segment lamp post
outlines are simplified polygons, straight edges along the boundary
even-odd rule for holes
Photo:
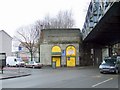
[[[40,39],[41,34],[41,30],[43,26],[44,25],[40,25],[39,27],[38,25],[38,34],[39,32],[38,36],[39,34],[38,39],[38,52],[39,56],[38,60],[40,63],[40,49],[41,37]]]
[[[6,65],[6,53],[0,53],[0,67],[3,75],[3,69]]]

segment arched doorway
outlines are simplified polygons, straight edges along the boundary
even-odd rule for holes
[[[52,55],[52,63],[55,62],[56,62],[56,67],[60,67],[61,65],[61,48],[58,46],[53,46],[52,49],[52,53],[51,51]]]
[[[74,46],[70,45],[66,48],[66,61],[67,67],[75,67],[76,65],[76,48]]]

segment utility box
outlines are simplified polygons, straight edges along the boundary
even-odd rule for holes
[[[0,53],[0,68],[2,68],[6,66],[6,53]]]

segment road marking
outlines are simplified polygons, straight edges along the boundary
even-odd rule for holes
[[[95,76],[91,76],[91,77],[96,78],[101,78],[101,76],[99,75]]]
[[[91,86],[94,87],[95,87],[99,85],[109,81],[113,79],[114,78],[109,78],[111,79],[108,79],[99,83],[98,83],[94,85]]]

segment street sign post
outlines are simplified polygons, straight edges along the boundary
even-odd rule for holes
[[[6,53],[0,53],[0,67],[3,75],[3,69],[6,65]]]
[[[66,55],[66,54],[65,50],[62,50],[62,57],[65,57]]]

